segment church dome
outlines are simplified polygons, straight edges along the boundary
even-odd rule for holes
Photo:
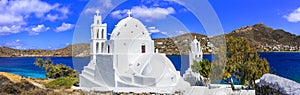
[[[128,16],[130,17],[127,17],[121,20],[115,27],[111,35],[110,40],[116,40],[121,39],[119,40],[126,39],[144,39],[149,40],[147,39],[151,40],[151,38],[148,32],[148,31],[141,21],[138,20],[138,19]]]

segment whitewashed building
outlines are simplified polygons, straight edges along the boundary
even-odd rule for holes
[[[86,65],[79,78],[79,84],[81,88],[99,89],[103,89],[114,90],[121,88],[133,87],[142,88],[152,88],[157,89],[154,91],[169,92],[173,92],[190,85],[184,81],[180,74],[175,68],[170,60],[162,53],[155,52],[154,41],[152,40],[148,31],[145,27],[142,22],[135,18],[131,17],[131,12],[128,12],[128,17],[123,19],[117,24],[113,30],[109,40],[107,40],[107,24],[103,24],[98,10],[97,13],[94,17],[94,22],[91,26],[91,60],[87,67]]]
[[[194,39],[190,44],[189,61],[189,67],[185,72],[183,75],[184,80],[190,83],[191,86],[202,86],[206,85],[204,83],[203,76],[201,76],[199,72],[196,72],[192,71],[192,67],[191,67],[194,63],[194,61],[198,62],[202,61],[203,57],[203,52],[201,47],[201,43],[196,39],[196,35]]]

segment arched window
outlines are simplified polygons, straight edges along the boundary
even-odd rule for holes
[[[103,54],[104,50],[104,43],[102,41],[101,46],[101,51]]]
[[[100,24],[100,22],[101,21],[97,20],[97,24]]]
[[[104,29],[102,29],[101,34],[101,38],[104,39]]]
[[[97,31],[97,35],[96,33],[98,39],[99,37],[99,28]]]
[[[146,48],[145,45],[142,45],[141,48],[141,53],[145,53],[146,52]]]
[[[96,53],[99,53],[99,43],[97,41],[96,46]]]
[[[110,53],[110,45],[108,45],[107,49],[107,53]]]

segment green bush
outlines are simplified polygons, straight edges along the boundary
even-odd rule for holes
[[[203,60],[198,62],[194,60],[192,66],[191,66],[193,71],[199,72],[201,76],[202,75],[204,77],[208,78],[210,75],[211,64],[210,64],[209,60],[205,59],[203,59]]]
[[[60,77],[62,78],[58,78],[50,82],[45,85],[47,88],[56,88],[54,89],[66,87],[67,88],[71,88],[73,85],[78,83],[78,78],[66,77]]]
[[[49,59],[51,58],[47,58],[45,61],[43,58],[36,58],[36,61],[34,62],[35,66],[37,66],[45,70],[46,74],[47,79],[48,78],[52,78],[67,77],[78,77],[79,73],[71,68],[72,67],[69,67],[63,64],[58,64],[54,65],[54,63]]]

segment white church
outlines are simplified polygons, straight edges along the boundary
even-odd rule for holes
[[[190,84],[183,79],[180,75],[179,71],[176,70],[172,63],[167,57],[164,53],[159,53],[154,47],[154,41],[152,40],[148,31],[141,21],[131,16],[130,10],[127,17],[118,22],[118,23],[113,30],[109,40],[107,38],[107,24],[102,22],[102,18],[99,14],[99,10],[94,17],[94,21],[91,25],[91,40],[90,44],[91,50],[91,59],[89,64],[85,66],[82,72],[79,77],[79,84],[81,88],[114,90],[130,88],[132,90],[137,89],[140,91],[142,90],[138,88],[148,88],[141,91],[148,92],[163,92],[172,93],[179,90],[185,90],[189,88]],[[202,60],[202,51],[199,42],[195,39],[191,45],[191,49],[190,60],[195,60],[199,61]]]

